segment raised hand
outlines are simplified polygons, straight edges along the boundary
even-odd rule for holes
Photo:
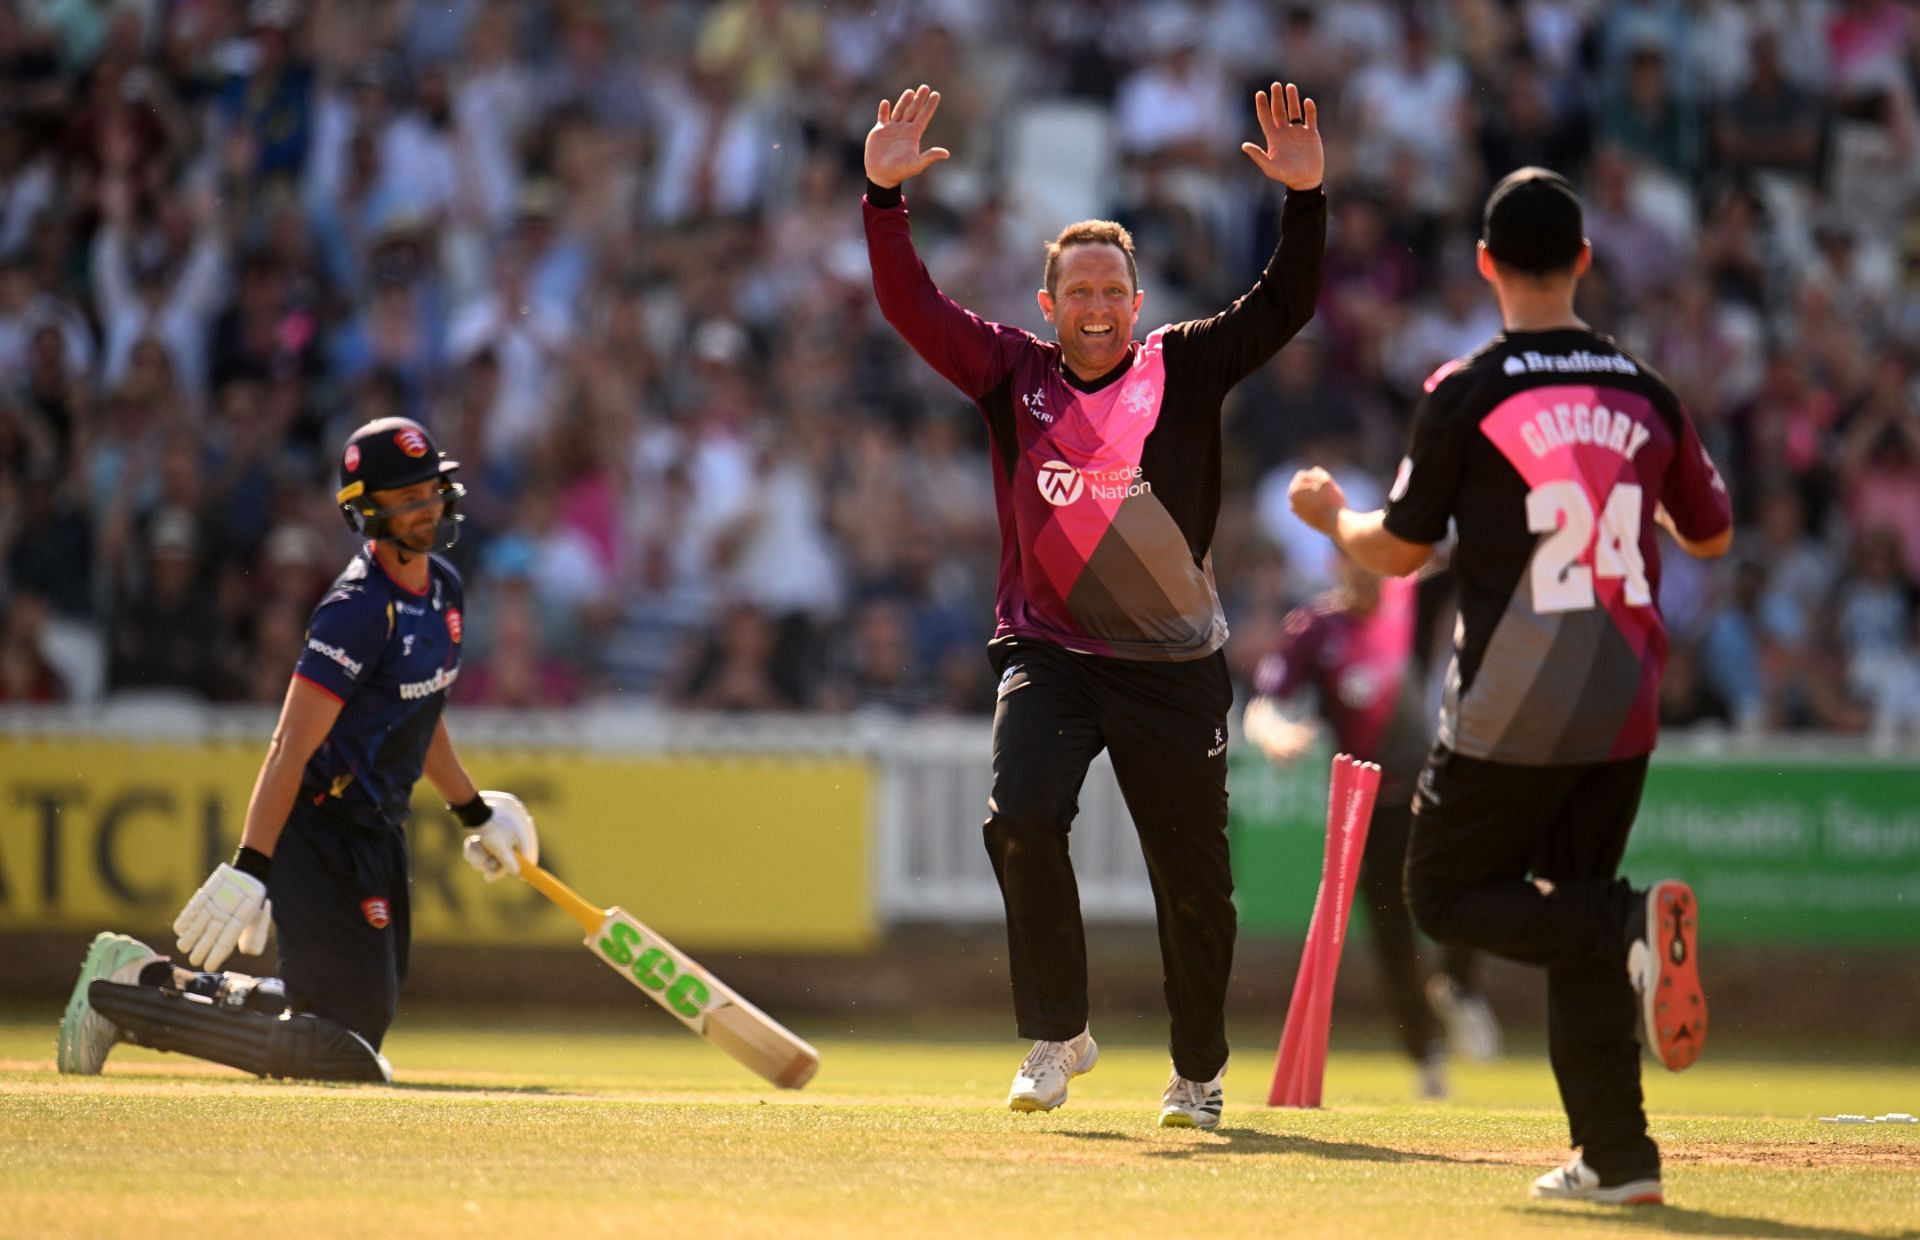
[[[1302,100],[1296,85],[1275,81],[1270,89],[1255,92],[1255,113],[1265,139],[1265,148],[1250,142],[1241,147],[1268,178],[1285,184],[1291,189],[1311,189],[1320,186],[1323,177],[1324,157],[1322,142],[1317,126],[1317,109],[1313,99]]]
[[[940,102],[940,94],[923,84],[917,88],[904,91],[897,101],[880,100],[875,126],[868,133],[865,144],[865,168],[867,177],[876,185],[891,188],[920,173],[933,163],[950,158],[950,151],[940,146],[921,151],[921,139]]]

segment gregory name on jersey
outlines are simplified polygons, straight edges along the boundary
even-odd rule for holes
[[[1521,438],[1535,457],[1543,458],[1555,449],[1580,444],[1608,448],[1632,460],[1652,435],[1648,428],[1625,413],[1612,412],[1601,404],[1558,403],[1539,411],[1518,427]]]

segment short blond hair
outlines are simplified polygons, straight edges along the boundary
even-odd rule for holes
[[[1126,228],[1115,221],[1089,219],[1070,224],[1047,246],[1044,276],[1044,286],[1050,294],[1054,293],[1057,270],[1062,253],[1068,248],[1089,244],[1111,244],[1120,249],[1125,256],[1133,289],[1137,292],[1139,283],[1132,236]]]

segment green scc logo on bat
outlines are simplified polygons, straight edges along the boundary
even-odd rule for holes
[[[690,1020],[702,1015],[711,1000],[711,991],[697,975],[683,971],[673,955],[657,946],[646,946],[642,933],[631,924],[616,921],[611,925],[608,935],[600,939],[598,946],[607,959],[630,972],[640,986],[658,995],[671,1010]]]

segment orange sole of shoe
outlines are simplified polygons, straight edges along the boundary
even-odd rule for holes
[[[1668,1069],[1679,1072],[1696,1061],[1705,1043],[1708,1021],[1707,1003],[1700,980],[1696,947],[1697,905],[1693,891],[1684,883],[1664,882],[1653,895],[1657,932],[1654,939],[1660,954],[1658,988],[1654,1001],[1654,1020],[1660,1059]]]

